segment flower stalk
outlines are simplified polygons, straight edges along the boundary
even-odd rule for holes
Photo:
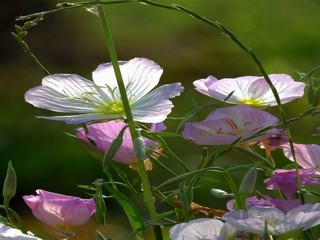
[[[121,73],[116,52],[111,33],[107,20],[106,13],[102,5],[98,5],[99,14],[101,21],[105,39],[106,39],[106,44],[115,74],[117,81],[118,86],[122,101],[122,103],[125,113],[127,122],[131,136],[134,141],[139,138],[139,134],[136,130],[135,125],[131,111],[130,106],[121,74]],[[151,190],[149,181],[144,164],[143,160],[138,153],[137,158],[138,166],[143,188],[144,197],[149,213],[152,226],[157,240],[161,240],[162,238],[161,230],[159,225],[157,225],[158,219]],[[136,153],[141,151],[141,149],[135,149]],[[140,146],[135,144],[135,148]]]

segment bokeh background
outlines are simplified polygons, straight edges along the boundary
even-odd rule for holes
[[[74,134],[77,127],[58,122],[40,119],[34,116],[51,114],[45,110],[37,109],[24,102],[24,93],[29,89],[40,84],[44,74],[22,50],[11,35],[15,24],[22,25],[22,22],[16,22],[15,17],[54,8],[61,1],[49,0],[13,0],[1,2],[0,27],[0,112],[0,184],[4,180],[7,162],[11,160],[18,176],[18,193],[11,206],[22,214],[29,227],[36,232],[40,229],[21,199],[23,195],[32,194],[39,188],[70,195],[87,197],[83,189],[78,188],[77,184],[89,184],[103,176],[100,162],[88,154],[77,141],[65,133]],[[174,99],[175,107],[171,117],[181,117],[191,110],[194,103],[205,104],[214,101],[194,91],[192,84],[194,80],[213,75],[218,78],[248,75],[260,75],[258,69],[249,56],[218,30],[196,20],[185,14],[135,3],[108,5],[106,9],[119,59],[126,60],[136,57],[147,57],[161,65],[165,69],[160,83],[181,82],[186,89],[181,97]],[[299,78],[298,72],[308,72],[320,64],[320,2],[316,0],[301,1],[297,0],[247,0],[229,1],[207,0],[162,0],[161,3],[177,3],[189,8],[207,18],[221,22],[236,34],[243,42],[254,50],[262,61],[268,73],[284,73],[292,75],[295,79]],[[99,18],[84,9],[48,14],[39,25],[31,29],[25,39],[32,51],[51,73],[75,73],[91,80],[91,73],[100,63],[109,62],[109,57],[105,45]],[[110,226],[106,232],[114,239],[126,239],[130,231],[122,210],[114,201],[108,200],[108,219]],[[319,137],[312,136],[319,124],[319,116],[306,118],[291,125],[295,142],[320,144]],[[201,146],[195,146],[182,139],[169,139],[169,144],[173,147],[178,155],[191,166],[196,166],[201,152]],[[225,188],[218,178],[216,184],[202,182],[203,189],[196,191],[195,198],[198,203],[214,208],[224,208],[224,202],[203,191],[212,187]],[[285,106],[288,117],[293,117],[308,108],[307,97]],[[233,152],[220,159],[217,164],[242,164],[251,163],[247,156]],[[86,228],[80,229],[77,239],[93,239],[92,232],[96,224],[93,219]],[[150,175],[152,182],[156,185],[170,177],[156,169]],[[179,122],[168,119],[166,123],[169,131],[174,131]],[[280,165],[287,163],[279,151],[277,160]],[[175,169],[182,171],[167,159],[163,159],[164,163]],[[136,174],[124,165],[123,170],[130,176]],[[279,116],[276,108],[271,108],[271,112]],[[209,147],[211,152],[218,147]]]

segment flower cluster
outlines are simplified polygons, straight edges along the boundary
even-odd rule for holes
[[[280,114],[279,118],[268,112],[267,108],[280,105],[279,110],[283,112],[282,106],[300,98],[304,95],[306,84],[286,74],[273,74],[261,76],[247,76],[218,79],[212,76],[192,82],[196,91],[216,100],[220,104],[210,104],[196,108],[182,118],[175,117],[171,120],[181,120],[175,133],[167,132],[164,123],[174,106],[171,99],[180,95],[185,88],[179,83],[166,84],[156,88],[164,71],[157,63],[146,58],[134,58],[130,60],[101,64],[92,73],[92,81],[75,74],[55,74],[44,77],[41,84],[25,92],[25,101],[37,107],[58,113],[58,116],[40,116],[45,119],[63,121],[68,124],[82,124],[75,131],[75,138],[91,153],[100,160],[106,179],[97,179],[90,185],[81,185],[91,197],[87,199],[50,192],[40,189],[36,190],[37,195],[24,195],[23,199],[37,220],[43,223],[44,228],[58,239],[68,239],[75,236],[73,228],[85,225],[94,213],[99,224],[106,228],[106,198],[112,198],[118,202],[125,211],[137,239],[142,239],[147,225],[152,225],[158,240],[163,238],[160,227],[169,226],[166,230],[172,240],[195,239],[209,240],[254,239],[299,239],[303,234],[319,239],[320,225],[320,204],[312,198],[319,199],[320,194],[308,189],[320,185],[320,146],[315,144],[302,144],[293,142],[285,114]],[[9,163],[3,191],[4,204],[0,206],[5,212],[7,217],[0,216],[0,239],[41,239],[25,229],[20,218],[8,205],[15,194],[17,182],[13,166]],[[203,149],[196,170],[189,166],[173,152],[166,141],[165,137],[179,137],[184,144],[194,144]],[[227,198],[225,209],[216,209],[211,206],[202,206],[195,202],[194,189],[202,187],[202,181],[213,183],[226,181],[230,190],[212,188],[210,197]],[[233,150],[238,150],[253,160],[251,164],[232,166],[224,162],[224,166],[217,165],[215,160]],[[157,186],[150,184],[147,171],[154,170],[153,165],[171,175],[172,179],[166,179]],[[179,164],[185,172],[179,173],[161,161],[161,157]],[[168,204],[175,209],[159,214],[156,210],[158,202]],[[198,113],[209,106],[216,108],[201,120]],[[289,161],[279,163],[278,159],[274,159],[274,150]],[[105,240],[111,238],[97,231],[95,238]],[[127,170],[137,175],[135,180],[125,173],[129,166],[135,171]],[[148,210],[150,219],[139,212],[141,208]],[[239,183],[235,180],[244,170],[247,172]],[[222,178],[212,179],[211,173],[218,174]],[[258,178],[262,179],[262,188],[256,184]],[[217,150],[217,145],[222,145],[222,151]],[[128,191],[132,194],[133,198],[127,196]]]

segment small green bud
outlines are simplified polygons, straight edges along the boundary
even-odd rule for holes
[[[17,179],[15,171],[12,166],[11,161],[9,161],[8,164],[7,172],[3,187],[4,206],[8,207],[9,203],[12,197],[13,198],[16,193],[17,183]]]
[[[240,195],[247,197],[248,196],[252,194],[254,190],[256,182],[257,176],[257,171],[256,167],[252,167],[245,175],[240,185],[239,190]]]
[[[216,197],[220,198],[233,197],[234,195],[233,193],[229,193],[223,190],[219,189],[212,188],[211,190],[211,194],[215,196]]]
[[[137,135],[139,136],[135,138],[133,142],[136,155],[138,161],[144,161],[146,157],[146,146],[144,140],[141,135],[140,130],[137,130]]]

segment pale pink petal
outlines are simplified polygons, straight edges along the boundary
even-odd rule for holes
[[[210,96],[209,89],[212,84],[216,81],[218,81],[219,80],[212,76],[209,76],[205,79],[200,79],[193,82],[193,86],[194,85],[196,90],[201,93],[205,95]]]
[[[315,144],[294,144],[294,148],[296,159],[298,164],[304,168],[313,168],[317,169],[318,173],[320,172],[320,146]],[[284,154],[287,158],[293,161],[292,151],[291,150],[289,143],[282,145]]]
[[[158,84],[163,71],[161,67],[157,64],[149,59],[143,58],[135,58],[128,61],[121,61],[119,62],[122,78],[130,101],[134,102],[141,98],[149,92]],[[96,70],[92,73],[93,81],[99,86],[104,87],[108,86],[108,87],[113,93],[115,98],[118,99],[120,98],[120,93],[118,89],[117,81],[115,76],[113,67],[111,63],[99,65]]]
[[[206,218],[201,218],[199,219],[193,220],[187,223],[184,223],[178,224],[174,226],[170,229],[170,238],[173,240],[199,240],[197,239],[213,240],[218,239],[221,229],[224,226],[223,222],[218,220]]]
[[[229,144],[239,138],[245,139],[250,137],[266,127],[270,127],[278,122],[278,119],[266,112],[248,107],[249,106],[240,105],[226,108],[220,108],[210,113],[206,119],[201,122],[190,122],[186,124],[182,134],[184,138],[192,140],[194,143],[202,145],[212,145]],[[261,140],[271,136],[278,130],[274,129],[270,129],[260,136],[246,140],[246,142],[252,142]]]

